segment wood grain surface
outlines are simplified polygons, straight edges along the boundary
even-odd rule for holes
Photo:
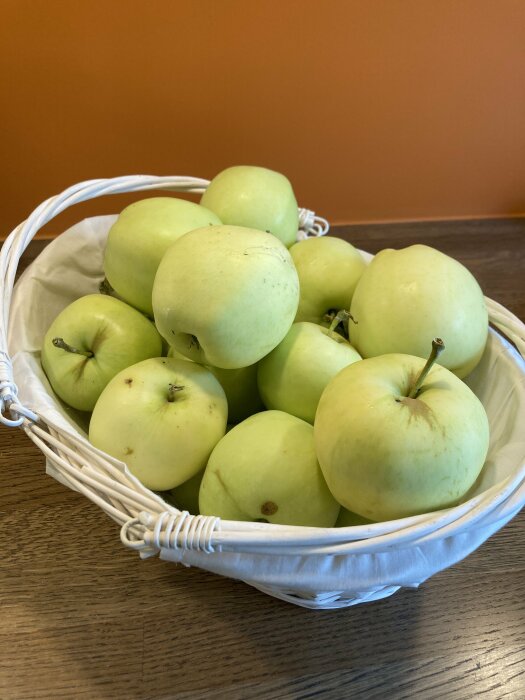
[[[309,611],[266,596],[243,583],[155,559],[143,561],[120,545],[117,527],[96,506],[44,475],[44,458],[20,430],[0,429],[0,517],[2,541],[0,563],[0,700],[50,698],[222,700],[324,698],[331,700],[354,698],[399,700],[404,699],[525,699],[525,510],[463,562],[437,575],[416,590],[404,590],[387,599],[337,611]],[[456,257],[474,273],[486,293],[525,320],[525,220],[341,227],[334,232],[370,252],[422,241]],[[40,242],[29,251],[26,264],[44,243]]]

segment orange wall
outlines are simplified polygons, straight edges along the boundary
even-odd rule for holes
[[[42,200],[79,180],[133,173],[180,174],[210,177],[229,164],[254,163],[280,170],[290,177],[301,205],[315,209],[335,222],[344,222],[519,214],[525,212],[525,3],[521,0],[185,0],[2,0],[0,27],[1,87],[0,196],[2,235],[6,234]],[[86,214],[118,211],[128,199],[122,198],[79,207],[56,223],[55,229]]]

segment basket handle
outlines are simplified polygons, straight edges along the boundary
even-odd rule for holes
[[[485,300],[489,314],[490,322],[506,336],[514,344],[521,356],[525,359],[525,325],[519,319],[503,306],[497,302],[485,296]]]
[[[18,263],[24,251],[39,230],[62,211],[75,204],[105,195],[154,190],[164,190],[191,193],[202,193],[209,184],[208,180],[194,177],[137,175],[85,181],[74,185],[57,195],[48,199],[38,206],[27,219],[11,232],[2,247],[0,254],[0,288],[2,303],[2,310],[0,328],[0,423],[10,427],[20,427],[26,420],[35,421],[39,418],[33,412],[19,404],[17,396],[18,392],[13,376],[11,362],[8,352],[8,330],[10,305]],[[326,234],[329,228],[328,222],[308,209],[298,208],[299,222],[298,239]]]

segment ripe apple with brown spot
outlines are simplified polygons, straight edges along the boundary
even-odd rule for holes
[[[383,521],[441,509],[457,504],[474,484],[484,464],[489,444],[489,424],[484,407],[468,386],[450,371],[434,363],[437,352],[426,362],[418,357],[399,354],[385,355],[360,361],[345,368],[332,380],[323,393],[317,410],[314,428],[316,450],[322,470],[332,494],[345,508],[371,520]]]

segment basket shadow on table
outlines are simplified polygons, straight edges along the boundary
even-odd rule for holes
[[[343,669],[361,671],[373,666],[394,661],[398,664],[418,653],[418,632],[419,608],[423,600],[423,592],[406,591],[393,598],[340,610],[312,611],[272,598],[239,581],[226,579],[195,569],[188,570],[163,562],[152,563],[156,574],[162,576],[165,601],[148,607],[149,614],[144,618],[144,684],[158,694],[165,692],[230,687],[257,682],[325,674]],[[172,614],[165,608],[172,595],[177,602]],[[160,655],[156,650],[161,648],[173,650],[172,654]]]
[[[103,515],[95,505],[45,476],[37,449],[29,445],[23,465],[7,467],[5,485],[10,484],[21,466],[31,490],[21,483],[20,489],[32,501],[19,505],[6,519],[4,530],[17,533],[2,589],[11,591],[16,604],[15,627],[7,636],[12,662],[7,672],[14,683],[23,683],[22,675],[51,676],[52,689],[87,688],[96,698],[166,698],[188,693],[206,693],[247,688],[250,684],[283,683],[299,678],[330,679],[330,674],[341,674],[366,687],[378,677],[403,684],[428,663],[434,668],[460,656],[462,664],[472,665],[487,641],[493,639],[496,649],[502,648],[502,630],[520,618],[515,600],[505,599],[504,592],[515,596],[516,583],[507,587],[506,578],[516,576],[516,548],[485,544],[497,557],[487,557],[487,551],[471,556],[459,568],[434,577],[417,590],[403,590],[386,599],[339,610],[310,611],[268,596],[241,582],[155,559],[144,561],[118,543],[118,526]],[[521,542],[519,523],[497,535]],[[487,586],[486,574],[497,575],[498,587]],[[9,511],[9,498],[2,501]]]
[[[143,561],[118,545],[114,523],[101,519],[99,510],[71,493],[71,517],[64,517],[59,537],[51,508],[41,525],[54,533],[50,548],[64,538],[75,541],[76,520],[87,528],[85,547],[72,547],[65,553],[56,552],[54,569],[42,577],[29,569],[28,588],[39,591],[25,600],[30,609],[26,616],[33,628],[32,639],[20,642],[25,649],[45,647],[60,684],[97,689],[97,697],[162,697],[171,693],[229,687],[261,681],[324,674],[342,669],[356,670],[395,660],[396,664],[418,654],[419,609],[424,599],[424,590],[400,592],[384,600],[340,610],[310,611],[270,597],[242,583],[199,570],[156,560]]]
[[[417,590],[403,590],[384,600],[335,611],[311,611],[271,598],[241,582],[157,560],[142,561],[118,544],[116,525],[101,516],[98,508],[69,491],[60,507],[36,507],[34,516],[24,517],[25,535],[44,549],[45,569],[23,540],[17,544],[5,584],[15,590],[17,627],[9,632],[5,671],[21,689],[21,676],[30,674],[57,697],[65,689],[87,690],[87,697],[110,698],[226,697],[272,697],[271,691],[301,679],[308,685],[352,682],[352,688],[389,688],[422,682],[437,669],[478,673],[480,661],[501,663],[509,628],[522,635],[523,587],[523,557],[516,559],[516,544],[522,541],[523,518],[519,518],[465,562],[433,578]],[[80,525],[86,530],[79,545]]]

